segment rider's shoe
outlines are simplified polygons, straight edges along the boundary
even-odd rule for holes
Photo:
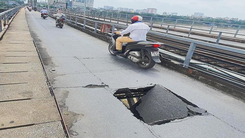
[[[113,52],[117,55],[122,54],[124,53],[120,50],[114,50]]]

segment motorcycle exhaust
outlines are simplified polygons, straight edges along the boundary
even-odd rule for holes
[[[133,56],[129,55],[128,57],[131,61],[136,63],[140,61],[141,60]]]
[[[129,56],[128,57],[131,61],[136,63],[140,61],[140,52],[136,51],[131,51],[130,53],[129,51]]]

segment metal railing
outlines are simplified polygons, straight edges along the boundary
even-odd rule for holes
[[[15,14],[17,12],[21,9],[19,8],[23,8],[21,7],[17,7],[12,9],[11,9],[0,13],[0,33],[4,30],[5,26],[9,24],[9,22],[11,19]]]
[[[222,35],[228,37],[245,39],[245,25],[233,24],[222,23],[218,23],[202,21],[198,21],[179,19],[163,18],[147,16],[143,16],[144,20],[144,22],[150,25],[151,29],[156,28],[154,29],[158,28],[165,29],[169,31],[171,29],[177,31],[180,29],[184,32],[185,32],[187,37],[190,37],[191,34],[196,32],[197,33],[201,34],[212,35],[211,34],[219,36],[220,32],[222,32]],[[103,20],[109,19],[111,23],[112,20],[116,21],[116,23],[124,23],[128,24],[133,14],[127,14],[115,13],[109,12],[111,13],[105,12],[88,12],[87,11],[86,16]]]

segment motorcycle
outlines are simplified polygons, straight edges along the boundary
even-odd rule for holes
[[[42,15],[41,13],[41,17],[44,19],[48,17],[47,13],[43,13]]]
[[[140,68],[147,69],[153,68],[152,67],[156,64],[154,63],[159,63],[161,62],[159,56],[159,50],[158,48],[163,44],[158,42],[144,41],[131,42],[129,43],[123,44],[122,51],[122,53],[117,53],[116,48],[116,39],[121,36],[120,35],[115,34],[115,33],[111,35],[111,41],[108,47],[109,53],[114,56],[118,56],[129,59],[133,62],[137,64]]]
[[[58,27],[63,28],[65,19],[66,18],[62,16],[61,18],[60,16],[60,18],[56,20],[56,27]]]
[[[32,8],[30,7],[28,7],[29,12],[33,11],[32,10]]]

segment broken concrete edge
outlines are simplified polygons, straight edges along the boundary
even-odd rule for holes
[[[152,85],[147,86],[143,88],[139,87],[135,88],[121,88],[117,89],[115,93],[113,94],[116,98],[118,93],[119,95],[126,92],[125,91],[125,90],[129,92],[133,92],[138,91],[136,92],[141,91],[143,91],[141,90],[147,91],[146,94],[149,90],[156,86],[156,84],[152,84]],[[131,91],[128,91],[129,90]]]
[[[153,84],[155,85],[150,85],[145,87],[129,88],[121,88],[116,90],[116,91],[113,95],[124,104],[126,108],[131,111],[136,118],[140,120],[149,125],[160,125],[171,122],[175,120],[183,119],[187,117],[194,116],[202,115],[206,115],[210,114],[206,110],[199,107],[193,103],[182,97],[174,93],[174,92],[170,90],[165,87],[158,84]],[[156,86],[161,88],[165,90],[169,93],[170,93],[185,104],[186,105],[185,109],[186,108],[188,112],[186,117],[176,118],[172,118],[160,120],[158,120],[148,123],[144,120],[144,117],[142,117],[137,109],[137,108],[142,102],[142,98],[151,92],[152,92],[153,88],[157,87]],[[125,103],[121,100],[126,100],[126,98],[128,102],[130,102],[129,98],[136,98],[137,94],[134,93],[142,93],[140,94],[142,95],[138,94],[138,101],[132,105],[133,104],[129,104],[129,108]],[[133,95],[135,96],[132,96]]]
[[[66,124],[64,120],[64,118],[61,112],[61,108],[60,108],[55,95],[54,92],[53,88],[49,80],[49,78],[44,66],[44,63],[42,59],[41,55],[39,51],[36,43],[34,39],[33,38],[33,43],[35,47],[38,54],[38,56],[40,60],[42,67],[46,80],[47,85],[49,89],[50,93],[53,97],[57,108],[60,116],[62,125],[65,133],[68,138],[70,138],[69,132]],[[32,35],[34,34],[31,34],[32,38],[34,37]]]
[[[0,33],[0,41],[1,41],[4,35],[7,31],[13,20],[22,8],[20,8],[11,18],[9,21],[10,22],[6,25],[4,27]],[[1,21],[1,20],[0,19],[0,21]],[[0,25],[1,25],[1,24],[0,23]]]

